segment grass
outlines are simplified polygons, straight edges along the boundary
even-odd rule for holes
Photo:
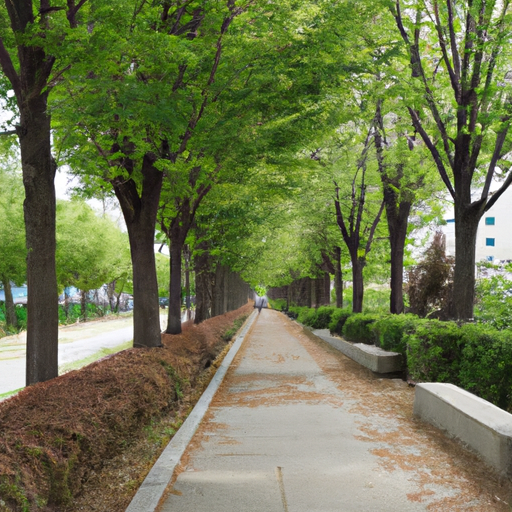
[[[132,341],[129,341],[114,347],[108,348],[104,348],[97,352],[91,355],[86,358],[79,360],[70,362],[59,366],[59,375],[75,370],[79,369],[100,359],[107,356],[121,351],[132,347]]]
[[[12,396],[16,394],[24,388],[18,388],[18,389],[10,391],[3,393],[0,394],[0,401],[1,401]]]

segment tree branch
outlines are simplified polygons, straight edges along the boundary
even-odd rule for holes
[[[18,104],[20,104],[22,100],[21,97],[21,82],[19,77],[15,69],[9,53],[5,47],[3,42],[3,38],[0,37],[0,65],[3,72],[9,80],[12,86],[16,96],[18,100]]]
[[[453,157],[450,149],[448,133],[435,103],[432,91],[429,86],[428,81],[422,63],[419,51],[419,46],[421,13],[418,7],[416,18],[416,24],[414,40],[414,44],[410,44],[409,38],[403,26],[402,18],[400,14],[395,15],[395,19],[402,36],[409,47],[409,52],[412,71],[412,76],[416,78],[421,78],[425,92],[425,96],[429,109],[433,116],[443,142],[444,151],[451,166],[453,167]],[[397,10],[399,14],[400,3],[396,0]]]
[[[370,252],[373,239],[376,229],[377,226],[379,222],[385,206],[385,202],[384,199],[381,203],[381,205],[378,213],[372,224],[370,231],[369,237],[365,248],[365,256]]]
[[[417,112],[410,107],[408,107],[409,112],[414,126],[432,155],[436,164],[439,173],[452,198],[455,199],[455,193],[449,177],[447,173],[441,157],[437,149],[424,129],[418,116]]]
[[[450,36],[450,43],[453,62],[454,70],[455,75],[458,82],[460,82],[460,68],[461,70],[460,56],[458,51],[455,32],[454,25],[454,21],[452,4],[452,0],[446,0],[448,13],[448,24]]]
[[[334,180],[335,189],[336,193],[336,197],[334,201],[335,203],[336,215],[337,223],[341,231],[344,240],[348,247],[350,243],[350,237],[345,224],[343,214],[340,206],[339,189],[338,185]]]
[[[487,171],[485,183],[484,187],[482,192],[481,199],[486,199],[489,193],[490,188],[494,174],[495,168],[500,156],[502,148],[509,130],[510,124],[507,124],[505,128],[498,134],[496,141],[495,146],[491,160]]]
[[[510,169],[506,179],[501,186],[496,192],[491,195],[484,208],[484,212],[487,212],[497,201],[501,196],[509,187],[512,183],[512,173]]]
[[[447,46],[444,36],[439,15],[438,3],[434,1],[434,9],[436,24],[436,28],[437,32],[444,63],[448,71],[450,77],[450,81],[456,97],[457,102],[461,101],[460,100],[461,94],[461,89],[458,77],[454,71],[448,55]],[[450,32],[453,32],[453,27],[450,27]],[[449,4],[451,0],[447,0]],[[453,44],[452,49],[453,51]]]

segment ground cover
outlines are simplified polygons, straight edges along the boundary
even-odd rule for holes
[[[50,381],[32,386],[0,404],[0,511],[29,511],[124,510],[152,464],[190,409],[212,373],[215,359],[227,344],[222,335],[232,328],[235,321],[247,316],[251,310],[251,304],[237,310],[206,321],[199,325],[187,324],[180,336],[162,335],[163,348],[145,349],[129,349],[105,358],[77,371],[73,371]]]

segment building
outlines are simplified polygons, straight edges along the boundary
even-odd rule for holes
[[[480,222],[476,242],[476,261],[486,261],[496,263],[500,263],[506,261],[512,261],[512,185],[507,190],[490,210],[484,214]],[[446,253],[453,256],[455,252],[455,222],[453,218],[448,218],[444,231],[446,236]]]

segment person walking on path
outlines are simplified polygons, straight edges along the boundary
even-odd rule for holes
[[[212,402],[210,408],[181,461],[181,468],[160,511],[165,512],[357,512],[476,511],[480,512],[508,510],[510,482],[504,482],[478,459],[433,427],[414,420],[412,413],[413,391],[403,381],[378,378],[278,312],[268,309],[250,331]]]
[[[267,307],[267,301],[266,297],[261,297],[257,296],[255,302],[255,308],[256,306],[258,310],[258,314],[260,314],[263,307]]]

